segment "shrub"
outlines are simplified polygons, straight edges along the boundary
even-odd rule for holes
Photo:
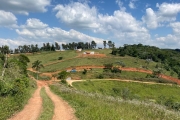
[[[99,74],[97,77],[97,78],[102,79],[104,78],[103,74]]]
[[[112,73],[121,73],[121,70],[117,67],[113,67],[111,70]]]
[[[82,72],[84,75],[88,72],[87,71],[85,68],[84,71]]]
[[[59,57],[58,60],[62,60],[63,58],[64,57]]]
[[[127,88],[123,88],[121,92],[121,95],[124,100],[127,100],[130,96],[130,90]]]

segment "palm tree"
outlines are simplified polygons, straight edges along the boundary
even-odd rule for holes
[[[32,68],[34,68],[37,72],[37,81],[38,79],[38,73],[40,69],[40,68],[44,68],[43,64],[40,63],[43,61],[36,60],[36,61],[32,63]]]

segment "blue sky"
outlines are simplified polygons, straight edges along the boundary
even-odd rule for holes
[[[51,43],[58,42],[59,44],[73,42],[89,42],[93,40],[96,41],[98,46],[101,47],[103,46],[103,41],[106,40],[106,41],[110,40],[114,42],[116,47],[122,46],[125,44],[137,44],[141,43],[147,45],[152,45],[157,46],[161,48],[179,48],[180,44],[180,4],[179,0],[157,0],[159,1],[151,0],[15,0],[1,0],[0,9],[0,45],[8,45],[12,48],[22,45],[39,44],[40,47],[44,43],[49,42]]]

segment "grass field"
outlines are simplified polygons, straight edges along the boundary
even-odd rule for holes
[[[11,116],[16,112],[24,108],[22,107],[27,103],[29,98],[30,98],[32,94],[35,90],[36,89],[36,85],[35,81],[31,80],[30,81],[30,85],[26,92],[26,94],[22,96],[17,97],[13,96],[0,97],[0,120],[5,120]]]
[[[54,108],[53,102],[51,100],[47,95],[45,91],[45,88],[42,88],[41,91],[41,96],[43,100],[43,108],[40,116],[38,120],[51,120],[53,116],[53,112]]]
[[[157,101],[160,96],[163,96],[167,98],[173,98],[173,100],[177,102],[180,101],[180,89],[179,87],[175,85],[171,86],[167,85],[152,84],[148,84],[129,82],[111,81],[105,81],[101,80],[97,81],[92,81],[88,80],[84,82],[77,82],[73,83],[73,85],[76,89],[85,91],[95,93],[100,93],[105,95],[116,96],[121,97],[121,93],[123,89],[129,89],[129,93],[133,96],[138,96],[139,99],[144,100],[153,99]]]
[[[116,97],[110,96],[109,97],[107,93],[103,95],[99,93],[90,92],[92,93],[87,92],[83,92],[83,91],[72,88],[69,88],[65,86],[59,85],[50,85],[51,89],[58,95],[62,97],[67,101],[69,102],[72,107],[76,110],[76,115],[79,119],[80,120],[141,120],[163,120],[176,120],[180,119],[180,116],[179,112],[171,111],[170,111],[166,109],[162,106],[155,104],[151,102],[141,102],[134,100],[131,101],[127,100],[123,100]],[[74,83],[77,84],[83,84],[84,82],[82,83]],[[89,86],[86,86],[87,90],[88,89],[87,87]]]
[[[64,57],[62,58],[65,59],[72,58],[78,55],[78,53],[74,51],[62,51],[58,52],[42,52],[38,54],[37,53],[35,54],[26,55],[29,57],[30,61],[30,64],[29,62],[28,67],[31,67],[33,62],[37,60],[43,61],[42,62],[42,64],[46,64],[51,62],[58,61],[59,56],[60,57]]]
[[[157,63],[152,61],[148,65],[145,60],[140,59],[132,57],[127,56],[123,57],[118,56],[114,56],[109,53],[111,53],[111,49],[105,49],[99,50],[101,49],[96,49],[92,51],[94,51],[101,54],[106,54],[107,57],[103,58],[99,58],[85,57],[73,58],[83,53],[85,51],[79,52],[74,51],[76,50],[71,50],[56,52],[42,52],[39,54],[37,54],[37,53],[33,55],[33,54],[28,55],[29,58],[31,62],[28,65],[28,67],[31,67],[33,62],[37,60],[39,60],[43,62],[41,63],[45,65],[49,64],[51,65],[45,66],[45,68],[41,69],[41,72],[54,72],[60,70],[64,70],[69,67],[77,66],[92,65],[99,65],[103,66],[104,64],[113,63],[114,66],[118,66],[117,62],[121,61],[122,62],[125,64],[125,67],[144,68],[143,67],[147,66],[148,70],[154,70]],[[163,70],[163,74],[170,75],[171,71],[166,71],[164,68]],[[64,58],[62,60],[58,60],[59,56],[60,57]],[[173,74],[174,77],[177,77],[177,74]],[[50,64],[50,63],[54,63],[54,64]]]

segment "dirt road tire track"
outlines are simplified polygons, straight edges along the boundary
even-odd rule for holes
[[[9,120],[37,120],[41,112],[42,106],[42,99],[40,95],[40,93],[41,87],[38,87],[38,88],[34,93],[33,95],[29,100],[27,105],[25,105],[24,109],[18,113],[13,116],[12,118],[8,119]]]
[[[45,86],[45,89],[47,94],[53,102],[55,107],[54,112],[53,119],[51,120],[77,120],[75,116],[74,117],[74,112],[72,108],[68,105],[68,103],[63,100],[53,93],[51,92],[48,86]]]

